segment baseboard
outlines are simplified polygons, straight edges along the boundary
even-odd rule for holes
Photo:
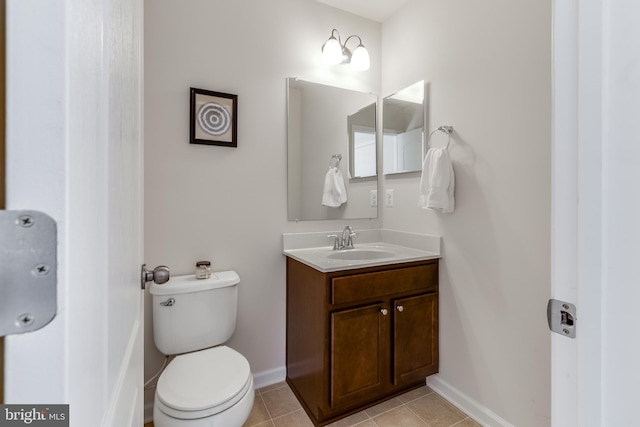
[[[153,421],[153,401],[149,402],[147,402],[144,406],[144,420],[145,424]]]
[[[432,376],[427,377],[426,382],[429,387],[472,418],[477,422],[486,427],[515,427],[511,424],[486,407],[443,380],[437,374]]]
[[[255,389],[258,389],[284,381],[286,377],[286,366],[275,368],[270,370],[254,373],[253,377],[254,379],[254,385]]]
[[[254,373],[254,385],[255,389],[258,389],[284,381],[286,376],[286,367],[282,366],[283,367],[275,368],[270,370]],[[145,423],[152,422],[153,414],[153,401],[146,403],[144,407],[144,419]]]

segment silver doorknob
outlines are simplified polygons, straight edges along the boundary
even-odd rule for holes
[[[163,284],[169,281],[170,277],[170,271],[169,267],[165,266],[158,266],[152,271],[147,270],[146,265],[147,264],[143,264],[141,268],[141,285],[142,289],[145,289],[146,283],[152,281],[157,284]]]
[[[399,305],[398,304],[397,309],[399,312],[403,312],[404,308],[402,305]]]
[[[381,314],[386,316],[388,314],[388,310],[385,308],[383,308],[380,310]]]

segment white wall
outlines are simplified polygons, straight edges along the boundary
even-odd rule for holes
[[[481,2],[414,0],[382,26],[309,0],[180,2],[156,0],[145,2],[145,259],[150,266],[167,263],[175,274],[191,273],[195,260],[212,259],[215,270],[235,269],[241,276],[238,327],[230,345],[247,356],[256,374],[284,366],[285,279],[284,260],[281,254],[281,232],[342,229],[344,221],[286,222],[286,77],[295,76],[308,80],[387,95],[422,79],[429,81],[430,126],[452,125],[455,130],[451,150],[456,176],[457,211],[447,216],[416,208],[419,173],[388,177],[383,186],[395,189],[395,208],[381,208],[381,219],[349,221],[356,229],[384,227],[399,230],[441,234],[444,238],[441,283],[441,380],[518,427],[549,425],[550,407],[549,333],[546,328],[545,307],[549,293],[550,189],[551,21],[549,1],[534,2],[495,0]],[[239,148],[188,145],[188,96],[189,86],[239,94]],[[372,70],[356,74],[343,67],[323,67],[319,57],[320,47],[334,27],[344,34],[359,33],[372,56]],[[152,376],[162,359],[152,343],[151,308],[147,297],[146,318],[146,377]]]
[[[281,250],[281,233],[289,231],[341,229],[345,224],[332,222],[287,223],[286,192],[286,77],[292,77],[374,93],[380,93],[380,24],[350,15],[311,0],[252,1],[196,0],[185,2],[169,0],[145,1],[145,260],[148,265],[168,264],[175,275],[192,273],[196,260],[211,259],[215,270],[234,269],[241,276],[237,329],[229,345],[246,355],[254,373],[263,374],[285,366],[285,265]],[[189,145],[189,87],[238,94],[238,148]],[[320,48],[330,35],[333,27],[346,35],[357,33],[371,52],[372,69],[365,73],[356,73],[345,67],[325,67],[320,62]],[[146,354],[145,377],[149,378],[160,366],[162,357],[153,345],[150,298],[147,293],[145,320]],[[380,227],[380,220],[349,221],[356,229]],[[154,392],[147,392],[146,401],[151,401]]]
[[[458,0],[414,0],[382,25],[382,97],[423,78],[429,82],[429,126],[452,125],[455,131],[450,148],[456,176],[456,209],[453,214],[443,215],[417,208],[418,174],[386,178],[384,186],[395,190],[395,208],[383,208],[383,223],[386,228],[443,235],[443,255],[440,292],[440,380],[517,427],[550,425],[550,335],[546,325],[546,303],[550,293],[550,246],[551,22],[550,1],[522,1],[488,0],[477,2]],[[439,144],[444,136],[435,134],[433,142]]]

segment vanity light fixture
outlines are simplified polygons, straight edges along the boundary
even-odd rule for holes
[[[350,64],[352,69],[359,71],[367,71],[370,67],[370,59],[368,51],[364,46],[360,37],[356,35],[351,35],[342,44],[338,29],[333,29],[330,37],[322,47],[323,62],[333,65],[338,64]],[[357,38],[359,43],[353,52],[346,47],[347,43],[351,38]]]

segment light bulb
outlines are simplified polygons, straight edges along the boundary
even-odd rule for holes
[[[364,71],[370,69],[370,58],[367,49],[361,44],[359,44],[353,53],[351,59],[351,68],[357,71]]]
[[[323,62],[333,65],[338,64],[342,62],[342,48],[340,44],[336,38],[332,36],[324,45],[322,49]]]

